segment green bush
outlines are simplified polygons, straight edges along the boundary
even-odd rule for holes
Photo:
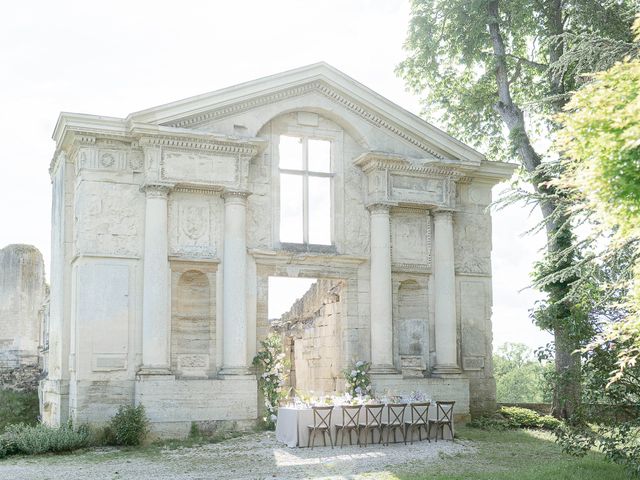
[[[109,442],[115,445],[128,446],[134,446],[142,443],[149,431],[149,420],[147,416],[143,405],[139,405],[135,407],[128,405],[124,406],[120,406],[117,413],[111,420],[108,427],[108,431],[111,438]]]
[[[555,430],[561,423],[560,421],[548,415],[541,415],[533,410],[517,407],[502,407],[499,411],[500,414],[505,417],[514,428],[542,428],[551,430]]]
[[[38,423],[39,407],[38,395],[37,391],[18,392],[9,390],[4,390],[0,389],[0,435],[8,425],[23,423],[30,425],[34,425]]]
[[[506,418],[501,415],[497,414],[492,416],[481,416],[473,418],[467,425],[473,428],[478,428],[484,430],[505,430],[509,429],[513,427]]]
[[[90,433],[88,427],[82,426],[75,430],[70,422],[57,428],[39,424],[34,426],[23,424],[16,424],[8,426],[0,437],[0,457],[12,454],[23,454],[30,455],[46,453],[71,451],[88,446],[90,442]]]
[[[562,422],[554,417],[547,415],[543,415],[545,416],[540,416],[539,423],[540,428],[551,430],[555,430],[561,426]]]
[[[529,409],[517,407],[502,407],[497,413],[492,416],[483,416],[474,418],[468,425],[474,428],[478,428],[486,430],[504,430],[512,428],[539,428],[551,430],[556,430],[563,423],[553,417],[548,415],[541,415],[534,411]]]
[[[536,412],[529,409],[517,407],[502,407],[499,411],[500,414],[507,418],[514,427],[519,428],[535,428],[539,427],[539,420],[541,416]]]

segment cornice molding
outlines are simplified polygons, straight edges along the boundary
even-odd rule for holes
[[[204,112],[198,113],[179,120],[167,122],[165,125],[177,128],[192,128],[207,122],[238,114],[256,108],[290,98],[304,95],[311,92],[317,92],[360,117],[369,123],[377,127],[386,129],[419,149],[428,153],[439,159],[445,158],[431,146],[420,139],[420,137],[410,132],[396,123],[384,118],[351,97],[344,94],[322,80],[316,80],[310,82],[234,103]]]
[[[255,145],[245,142],[240,142],[236,143],[227,141],[223,141],[215,139],[207,140],[199,138],[191,138],[163,135],[157,136],[147,136],[141,137],[139,141],[142,146],[154,146],[167,147],[175,149],[184,149],[205,151],[227,155],[234,156],[238,155],[252,157],[259,152],[259,148]]]
[[[454,165],[448,166],[440,165],[425,161],[419,164],[417,160],[413,161],[404,156],[390,153],[372,151],[363,153],[354,160],[353,164],[359,167],[364,173],[368,173],[376,171],[383,171],[404,172],[423,175],[433,177],[452,178],[456,180],[462,177],[462,173],[456,169]]]

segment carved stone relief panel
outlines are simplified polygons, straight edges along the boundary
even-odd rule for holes
[[[170,195],[169,202],[169,244],[171,254],[192,257],[211,258],[216,256],[216,251],[218,224],[222,217],[216,201],[220,197],[202,193],[176,192]]]
[[[395,265],[403,266],[412,265],[428,266],[430,263],[431,239],[431,226],[427,210],[409,209],[393,209],[391,217],[392,253],[392,260]]]
[[[238,168],[239,161],[237,156],[191,151],[181,151],[163,150],[162,157],[162,178],[169,181],[202,184],[211,184],[230,185],[236,183],[239,175]]]
[[[487,302],[485,284],[482,280],[461,280],[459,285],[460,299],[460,307],[463,365],[467,369],[480,369],[484,364],[484,358],[487,354],[486,343],[486,323],[488,314],[487,309]]]
[[[454,218],[454,247],[455,267],[457,272],[461,273],[484,274],[489,274],[491,270],[491,220],[489,214],[477,214],[461,212],[456,212]]]
[[[136,185],[95,182],[85,182],[80,183],[76,193],[75,206],[75,226],[74,230],[75,242],[75,254],[91,254],[119,256],[137,256],[141,254],[142,247],[141,228],[144,223],[144,198]]]

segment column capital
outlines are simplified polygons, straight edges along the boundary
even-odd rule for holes
[[[148,183],[140,186],[140,191],[144,192],[147,198],[166,198],[171,190],[173,185],[169,184],[161,183]]]
[[[454,211],[449,209],[439,209],[435,210],[431,210],[433,215],[435,220],[452,220]]]
[[[225,189],[221,195],[225,202],[226,203],[239,203],[246,204],[246,201],[251,192],[245,190],[241,190]]]
[[[392,206],[395,206],[391,203],[385,202],[374,202],[366,205],[366,209],[367,208],[371,214],[388,214]]]

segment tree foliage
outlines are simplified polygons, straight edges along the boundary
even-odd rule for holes
[[[545,374],[549,369],[550,364],[544,364],[534,359],[529,348],[525,345],[520,343],[505,343],[493,354],[493,368],[497,391],[496,399],[500,403],[539,403],[551,401],[551,396]]]
[[[548,135],[557,127],[552,115],[561,111],[571,93],[585,81],[583,74],[598,68],[610,67],[617,59],[636,50],[629,28],[640,6],[633,0],[412,0],[412,14],[406,46],[409,56],[397,68],[410,88],[424,95],[424,112],[429,118],[438,118],[451,133],[471,144],[487,151],[490,158],[503,159],[517,157],[522,166],[522,179],[534,186],[531,198],[540,205],[547,234],[547,254],[537,268],[536,282],[548,296],[547,301],[537,306],[533,316],[538,324],[555,334],[556,389],[554,395],[554,413],[563,417],[570,416],[580,398],[580,362],[573,353],[590,333],[587,325],[588,315],[572,296],[572,284],[578,280],[575,267],[581,263],[563,193],[551,182],[563,168],[555,162],[557,155],[548,149]]]

